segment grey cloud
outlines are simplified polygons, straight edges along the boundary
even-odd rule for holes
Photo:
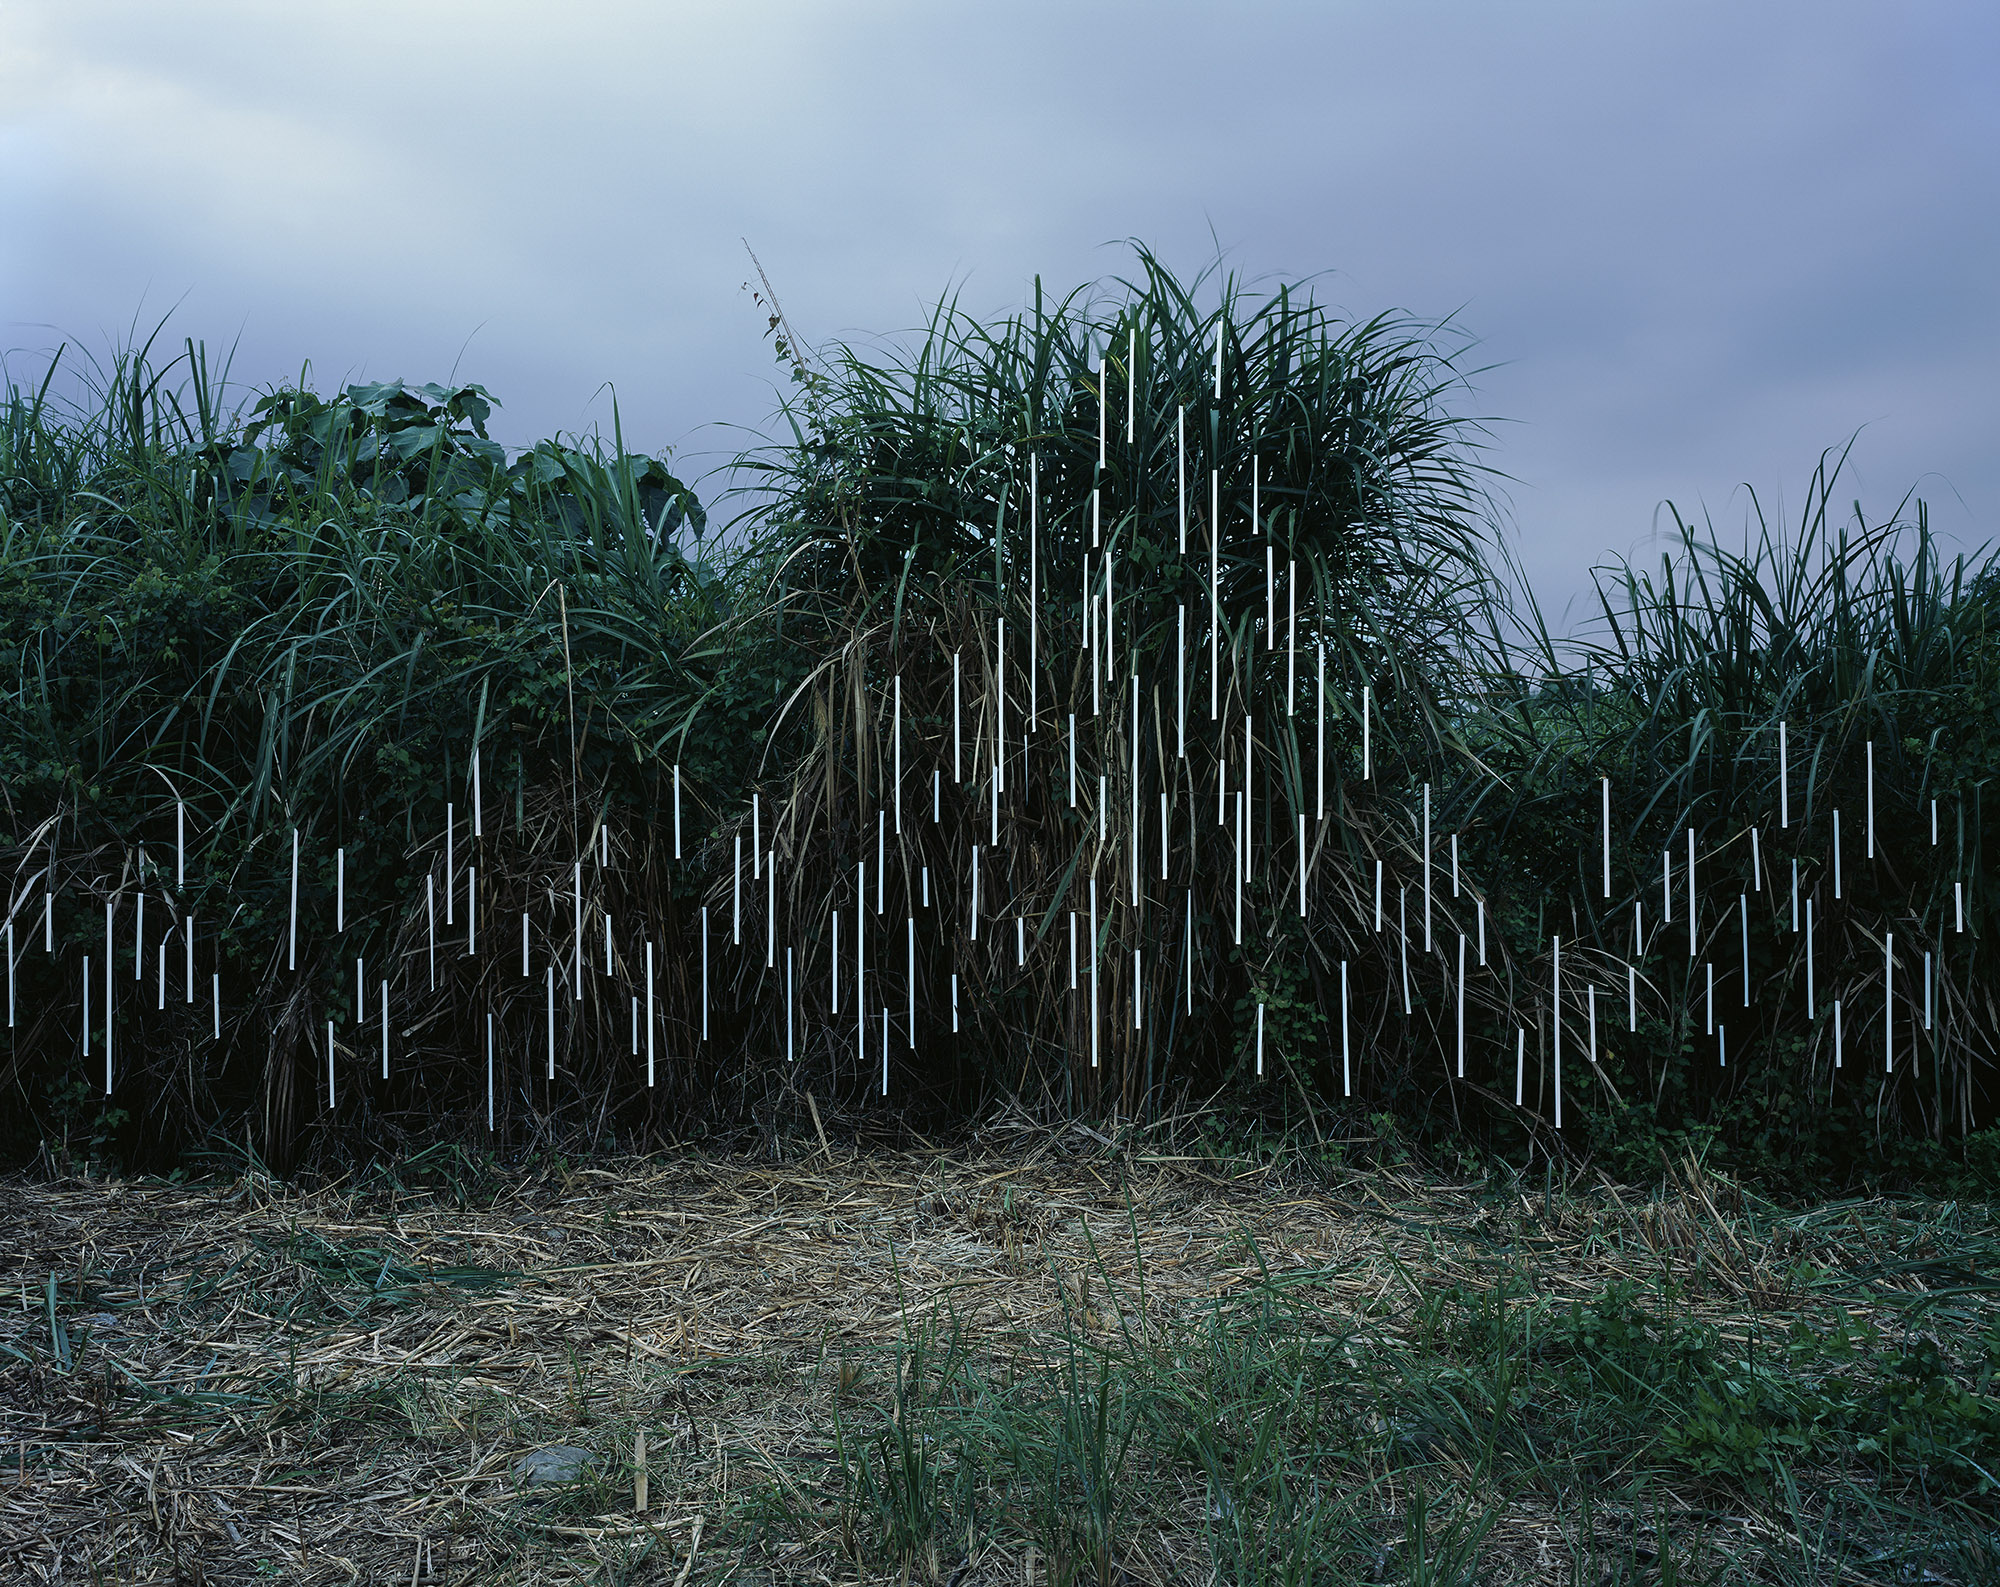
[[[1922,477],[1947,530],[1983,540],[2000,503],[1994,383],[2000,324],[1990,280],[2000,213],[1999,25],[1984,7],[1467,5],[491,7],[31,4],[1,20],[0,340],[32,354],[53,324],[89,343],[183,297],[172,329],[219,343],[242,331],[237,376],[261,384],[313,363],[319,378],[460,373],[497,390],[508,440],[609,422],[612,386],[630,438],[717,457],[768,414],[776,374],[743,285],[750,237],[805,336],[897,331],[953,286],[979,312],[1018,304],[1038,271],[1057,289],[1125,267],[1116,239],[1141,236],[1185,270],[1208,261],[1211,229],[1245,276],[1326,272],[1321,295],[1354,312],[1458,313],[1491,364],[1467,405],[1501,417],[1492,459],[1506,471],[1523,560],[1553,610],[1574,597],[1590,560],[1646,544],[1660,496],[1740,514],[1739,481],[1795,496],[1819,451],[1863,425],[1858,480],[1885,506]]]

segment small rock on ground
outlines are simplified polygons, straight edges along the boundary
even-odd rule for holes
[[[575,1481],[595,1460],[589,1450],[577,1446],[553,1445],[533,1451],[517,1460],[511,1469],[516,1486],[533,1487]]]

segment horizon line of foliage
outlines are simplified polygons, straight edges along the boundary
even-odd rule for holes
[[[910,346],[806,354],[772,314],[796,379],[783,438],[740,459],[756,495],[723,535],[667,460],[596,439],[550,439],[511,457],[486,434],[494,399],[479,386],[354,385],[332,398],[284,386],[228,411],[201,347],[156,365],[150,342],[117,358],[90,400],[65,407],[9,383],[0,435],[0,646],[19,670],[0,723],[23,1017],[7,1053],[7,1156],[69,1130],[149,1162],[246,1128],[272,1163],[484,1125],[477,1055],[489,1014],[524,1048],[545,988],[519,978],[511,925],[432,991],[424,979],[424,876],[441,858],[447,799],[464,827],[468,744],[480,743],[487,831],[481,886],[493,920],[535,915],[537,966],[563,948],[550,916],[580,852],[619,851],[599,904],[663,944],[688,944],[701,906],[724,907],[741,794],[764,788],[791,904],[811,942],[881,786],[885,724],[856,703],[896,671],[935,744],[949,647],[973,653],[997,614],[1027,630],[1018,550],[1026,453],[1039,462],[1044,557],[1067,581],[1091,488],[1119,501],[1120,581],[1133,592],[1129,657],[1152,688],[1177,605],[1207,585],[1170,557],[1174,435],[1159,416],[1186,406],[1195,481],[1263,459],[1266,506],[1318,595],[1310,638],[1330,653],[1329,687],[1376,686],[1374,779],[1362,785],[1352,698],[1329,730],[1341,819],[1330,866],[1381,856],[1410,880],[1418,787],[1486,890],[1496,985],[1468,1013],[1485,1082],[1450,1082],[1451,984],[1442,952],[1418,966],[1411,1016],[1394,1004],[1395,955],[1356,920],[1317,942],[1289,920],[1282,884],[1253,900],[1245,946],[1202,966],[1205,1019],[1146,1035],[1096,1090],[1074,1073],[1074,1019],[995,974],[963,1043],[935,1042],[897,1086],[918,1116],[957,1115],[1010,1091],[1082,1111],[1150,1112],[1248,1083],[1244,1034],[1257,1001],[1269,1014],[1276,1109],[1301,1101],[1316,1124],[1341,1107],[1328,971],[1349,958],[1367,1017],[1365,1106],[1432,1140],[1464,1139],[1517,1157],[1548,1133],[1508,1107],[1515,1004],[1545,982],[1550,932],[1609,969],[1628,960],[1631,902],[1659,898],[1658,856],[1687,828],[1761,899],[1751,947],[1757,977],[1797,977],[1775,840],[1777,721],[1789,724],[1796,827],[1862,808],[1860,746],[1874,741],[1882,857],[1849,865],[1846,908],[1820,927],[1820,986],[1862,974],[1879,920],[1939,943],[1934,1038],[1917,1073],[1882,1081],[1852,1008],[1847,1071],[1829,1071],[1825,1027],[1785,996],[1761,1002],[1726,1075],[1703,1040],[1691,966],[1654,942],[1641,961],[1653,1004],[1631,1038],[1608,1005],[1601,1081],[1571,1103],[1570,1134],[1618,1169],[1646,1173],[1662,1145],[1697,1135],[1745,1166],[1812,1179],[1933,1160],[1993,1122],[1984,791],[2000,694],[1992,564],[1944,560],[1924,514],[1837,512],[1840,456],[1825,457],[1796,529],[1765,523],[1729,552],[1711,523],[1682,521],[1658,572],[1619,565],[1598,575],[1602,621],[1578,640],[1554,637],[1487,533],[1477,427],[1452,412],[1465,384],[1449,326],[1335,319],[1294,286],[1253,301],[1232,278],[1180,282],[1141,249],[1142,279],[984,324],[946,304]],[[704,1048],[687,952],[663,954],[660,1085],[633,1079],[623,1000],[590,980],[552,1086],[523,1058],[499,1100],[502,1138],[637,1142],[767,1124],[805,1089],[861,1107],[872,1078],[825,1033],[788,1076],[757,973],[730,972]],[[121,1070],[147,1104],[106,1106],[77,1055],[75,958],[103,934],[93,895],[122,886],[166,894],[200,921],[224,981],[225,1041],[211,1045],[203,1002],[129,1033]],[[1291,798],[1311,801],[1302,723],[1275,717],[1261,637],[1263,558],[1243,544],[1223,556],[1234,697],[1254,710]],[[375,1057],[355,1028],[351,1098],[326,1114],[315,1043],[328,1016],[350,1028],[358,957],[402,981],[390,1084],[363,1083]],[[305,943],[301,975],[283,968],[290,830],[302,834],[302,914],[332,916],[335,847],[347,848],[345,944]],[[1146,400],[1106,479],[1096,466],[1096,391],[1138,328]],[[1051,574],[1040,589],[1048,650],[1077,644],[1082,606]],[[1609,905],[1595,875],[1598,777],[1613,779],[1616,875]],[[172,878],[174,798],[201,838],[199,875]],[[40,955],[39,874],[55,856],[57,961]],[[1033,829],[1058,854],[1074,849],[1073,823],[1052,802]],[[687,863],[673,863],[674,768],[685,799]],[[1752,876],[1742,837],[1762,812],[1765,872]],[[1216,324],[1225,327],[1225,397],[1208,387]],[[1965,885],[1968,933],[1946,935],[1954,881]],[[1939,798],[1946,840],[1932,850],[1923,817]],[[1198,905],[1221,942],[1221,898]],[[1528,1037],[1545,1075],[1547,1030]]]

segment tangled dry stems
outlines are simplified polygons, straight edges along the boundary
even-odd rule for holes
[[[1216,1493],[1157,1459],[1134,1458],[1120,1479],[1140,1491],[1103,1560],[1067,1558],[997,1499],[975,1527],[919,1540],[897,1558],[853,1533],[854,1507],[834,1476],[834,1435],[899,1382],[912,1387],[911,1342],[951,1337],[993,1385],[1048,1383],[1079,1344],[1110,1359],[1185,1358],[1206,1320],[1301,1306],[1347,1348],[1423,1348],[1426,1298],[1513,1269],[1528,1280],[1518,1304],[1588,1303],[1616,1280],[1675,1292],[1726,1339],[1932,1307],[1932,1323],[1969,1332],[1994,1322],[1993,1285],[1964,1282],[1996,1248],[1992,1226],[1958,1209],[1867,1202],[1782,1213],[1687,1165],[1654,1190],[1439,1182],[1374,1167],[1303,1174],[1076,1127],[1054,1133],[1014,1121],[948,1150],[837,1152],[815,1138],[785,1144],[781,1159],[678,1157],[526,1171],[459,1194],[340,1182],[307,1190],[254,1175],[205,1184],[70,1179],[10,1184],[14,1236],[0,1343],[0,1577],[27,1582],[666,1582],[867,1580],[1209,1582],[1215,1573]],[[1574,1493],[1560,1483],[1506,1483],[1446,1449],[1421,1447],[1326,1476],[1365,1495],[1382,1537],[1377,1579],[1430,1580],[1396,1544],[1426,1493],[1484,1509],[1466,1564],[1491,1581],[1582,1580]],[[1804,1512],[1685,1476],[1662,1485],[1659,1515],[1605,1513],[1631,1559],[1737,1560],[1808,1547]],[[565,1490],[520,1491],[509,1472],[523,1452],[561,1441],[592,1449],[596,1468]]]

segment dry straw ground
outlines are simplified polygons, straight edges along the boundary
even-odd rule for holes
[[[1955,1208],[1870,1202],[1781,1214],[1686,1166],[1651,1192],[1420,1180],[1383,1169],[1289,1170],[1096,1134],[999,1125],[955,1149],[852,1152],[810,1138],[771,1157],[556,1163],[442,1191],[357,1181],[303,1190],[254,1175],[203,1184],[18,1178],[5,1186],[8,1267],[0,1336],[0,1582],[407,1583],[897,1581],[979,1583],[1280,1581],[1973,1580],[1993,1496],[1892,1465],[1852,1468],[1802,1449],[1779,1481],[1732,1475],[1684,1436],[1669,1460],[1641,1434],[1624,1449],[1575,1385],[1576,1328],[1623,1281],[1657,1302],[1649,1339],[1825,1338],[1865,1324],[1906,1339],[1915,1305],[1934,1336],[1964,1341],[1993,1326],[1990,1225]],[[590,1449],[596,1464],[575,1484],[523,1490],[511,1474],[524,1453],[558,1442]],[[1658,1380],[1653,1435],[1691,1415],[1688,1388]],[[1482,1357],[1465,1319],[1526,1323]],[[1989,1411],[1993,1385],[1958,1380]]]

